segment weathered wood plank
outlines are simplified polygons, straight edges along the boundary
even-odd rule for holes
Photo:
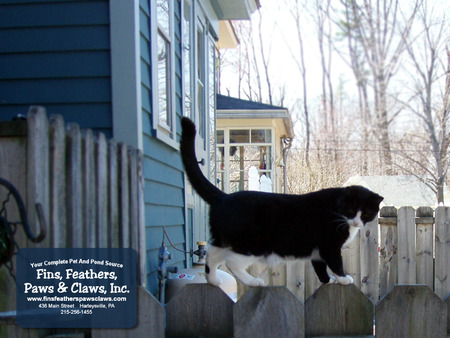
[[[438,337],[445,337],[446,333],[447,313],[446,305],[428,286],[422,285],[397,285],[386,295],[380,300],[376,307],[375,313],[376,319],[376,337],[403,337],[407,338]]]
[[[354,335],[371,335],[373,332],[373,321],[374,307],[372,302],[353,284],[345,286],[335,284],[330,285],[323,285],[305,302],[305,314],[306,336]]]
[[[185,286],[170,300],[166,306],[166,332],[167,336],[203,336],[226,337],[233,336],[233,302],[220,288],[205,284],[191,284]]]
[[[108,173],[107,168],[107,142],[104,134],[100,133],[97,137],[95,143],[96,165],[95,164],[96,172],[95,170],[96,178],[96,210],[97,208],[96,217],[97,237],[96,246],[102,248],[107,247],[108,240],[107,217],[108,189],[107,188]]]
[[[138,199],[138,249],[137,253],[138,259],[138,266],[140,270],[138,277],[141,280],[138,280],[139,285],[146,286],[146,246],[145,223],[145,213],[144,190],[144,176],[143,159],[143,155],[142,151],[138,150],[137,155],[138,159],[137,166],[137,181],[138,189],[137,187]]]
[[[129,204],[130,216],[129,214],[130,247],[134,249],[138,252],[139,248],[138,247],[139,224],[138,223],[138,189],[137,166],[137,151],[130,147],[128,149],[129,177]]]
[[[305,301],[305,264],[309,264],[303,260],[298,261],[288,262],[286,264],[286,275],[287,273],[286,281],[286,285],[289,290],[297,297],[303,302]]]
[[[436,248],[435,271],[435,291],[438,296],[442,298],[446,297],[450,292],[450,220],[450,207],[440,207],[435,210],[436,228],[436,243],[435,241]]]
[[[383,207],[380,211],[379,226],[380,224],[380,296],[382,296],[388,292],[397,282],[398,278],[398,268],[397,249],[398,245],[397,238],[397,209],[394,207]]]
[[[67,174],[66,173],[67,181],[66,202],[67,226],[69,239],[68,242],[68,247],[83,247],[84,229],[82,214],[82,198],[83,196],[82,183],[81,142],[81,134],[78,125],[72,123],[67,125],[67,162],[66,166]]]
[[[341,251],[343,261],[344,273],[351,275],[354,280],[355,285],[359,288],[361,287],[361,266],[360,255],[361,257],[360,251],[361,247],[360,240],[361,232],[360,230],[353,240],[353,241],[344,246]]]
[[[415,215],[415,210],[411,207],[401,207],[398,211],[398,223],[397,227],[398,235],[398,284],[416,284],[416,238]]]
[[[427,285],[433,290],[434,271],[433,270],[433,225],[434,221],[433,214],[433,209],[430,207],[419,207],[416,211],[416,270],[416,282],[419,284],[423,284]]]
[[[117,149],[117,145],[113,138],[108,141],[108,164],[109,168],[108,183],[109,188],[108,217],[109,232],[108,239],[109,239],[108,243],[109,247],[116,248],[120,247],[119,232],[119,203],[118,180],[118,168]]]
[[[130,247],[131,243],[129,229],[129,170],[128,161],[127,148],[126,144],[120,143],[118,145],[119,150],[118,154],[119,164],[119,198],[120,206],[119,213],[120,221],[119,225],[121,238],[121,247]]]
[[[43,209],[45,219],[49,219],[50,212],[49,205],[49,150],[49,128],[45,108],[38,106],[31,106],[28,112],[27,119],[28,123],[27,138],[27,205],[28,219],[32,230],[35,235],[39,233],[40,229],[35,204],[40,203]],[[35,246],[42,247],[48,247],[50,244],[50,236],[47,235],[45,239]],[[47,233],[51,233],[53,229],[47,229]]]
[[[52,232],[49,233],[51,246],[57,248],[65,248],[67,245],[66,220],[66,179],[65,175],[66,145],[66,135],[64,122],[62,116],[58,115],[52,115],[50,118],[50,160],[50,206],[51,212],[50,217],[50,221]]]
[[[83,244],[85,247],[92,248],[96,247],[97,238],[96,227],[96,215],[97,211],[96,204],[95,167],[95,142],[93,133],[91,129],[82,130],[82,183],[83,187],[82,191],[83,195],[82,207],[83,213],[83,221],[85,229]]]
[[[233,312],[234,324],[234,337],[304,337],[305,333],[304,304],[288,290],[284,287],[264,287],[262,288],[252,288],[235,304]]]
[[[138,307],[137,312],[137,324],[134,328],[128,329],[91,329],[92,338],[100,338],[121,337],[125,338],[144,337],[164,337],[165,326],[164,323],[164,307],[157,301],[155,297],[148,292],[145,288],[139,286],[137,289],[138,293],[137,298],[137,303]]]
[[[361,291],[373,302],[378,301],[379,295],[379,264],[378,241],[379,234],[378,227],[378,216],[373,221],[366,224],[360,231],[360,251],[361,287]]]
[[[447,306],[447,335],[450,335],[450,292],[445,299],[445,302]]]

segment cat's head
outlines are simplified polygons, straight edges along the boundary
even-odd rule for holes
[[[361,186],[350,186],[345,188],[343,197],[340,202],[340,213],[348,222],[350,226],[360,227],[374,219],[379,211],[379,206],[383,198],[379,195]]]

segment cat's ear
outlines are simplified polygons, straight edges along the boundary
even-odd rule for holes
[[[374,195],[376,195],[375,198],[377,202],[377,204],[380,204],[384,199],[385,198],[377,194]]]

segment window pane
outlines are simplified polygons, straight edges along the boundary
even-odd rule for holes
[[[254,129],[252,130],[251,131],[251,142],[254,143],[271,143],[271,130],[269,129]]]
[[[219,144],[223,144],[224,142],[224,130],[217,130],[217,143]]]
[[[170,115],[169,110],[169,97],[170,97],[168,80],[169,82],[169,60],[168,56],[169,46],[168,42],[158,33],[157,39],[158,51],[158,89],[159,93],[158,98],[158,102],[159,114],[160,122],[162,122],[169,126],[171,125]]]
[[[230,143],[249,143],[249,130],[230,130]]]
[[[163,31],[168,35],[170,34],[169,27],[169,1],[167,0],[157,0],[156,3],[156,8],[157,8],[156,12],[157,20],[158,24]]]
[[[183,44],[184,82],[184,90],[185,94],[184,105],[184,116],[192,117],[193,110],[192,112],[191,73],[191,43],[192,45],[191,36],[191,19],[192,7],[188,1],[184,1],[183,28]]]

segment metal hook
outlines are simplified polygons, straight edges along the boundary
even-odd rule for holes
[[[15,187],[8,181],[0,177],[0,184],[6,187],[11,193],[15,200],[18,207],[19,212],[22,224],[25,232],[29,240],[35,243],[41,242],[45,238],[47,226],[42,206],[40,203],[36,203],[35,206],[38,220],[40,227],[39,235],[35,235],[32,231],[28,222],[27,213],[22,199],[19,193]]]

